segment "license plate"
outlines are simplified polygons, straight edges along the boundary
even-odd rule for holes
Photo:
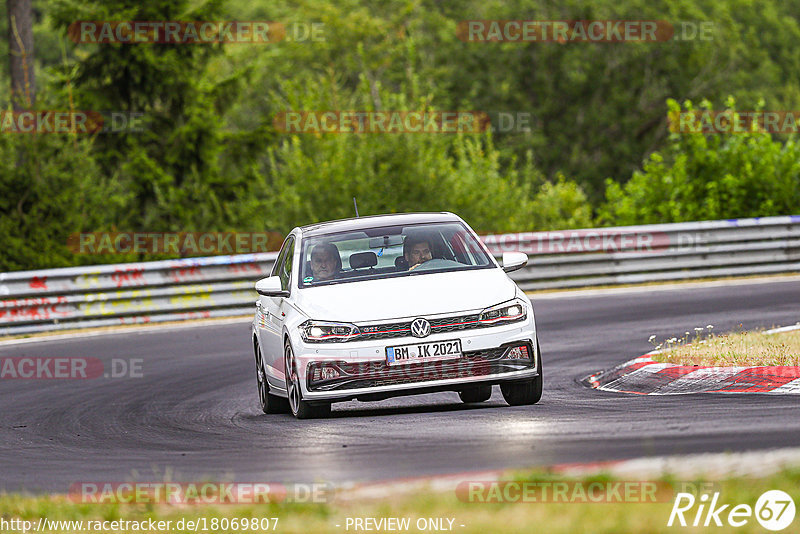
[[[460,358],[462,353],[461,344],[461,340],[451,340],[447,341],[431,342],[389,347],[386,348],[387,365],[400,365],[416,363],[423,361],[427,362]]]

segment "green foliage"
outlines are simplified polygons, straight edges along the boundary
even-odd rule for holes
[[[261,182],[263,203],[269,207],[262,215],[265,227],[287,230],[298,224],[354,216],[352,198],[356,197],[362,215],[414,211],[452,211],[458,213],[477,228],[486,231],[506,231],[530,225],[531,201],[514,168],[501,166],[498,152],[492,143],[490,134],[363,133],[359,134],[337,133],[327,134],[303,133],[283,136],[277,146],[269,149]],[[286,105],[291,109],[332,109],[367,110],[373,107],[372,98],[377,95],[387,110],[425,109],[424,101],[418,106],[410,105],[402,94],[390,93],[378,88],[374,93],[365,78],[357,91],[349,91],[327,77],[305,84],[298,84],[286,97]]]
[[[391,91],[406,91],[412,101],[422,97],[439,109],[467,109],[531,113],[532,131],[497,132],[493,138],[502,162],[526,162],[525,154],[532,152],[534,164],[552,181],[560,171],[576,181],[595,205],[604,199],[605,177],[624,184],[649,153],[668,143],[666,99],[705,98],[720,104],[728,94],[735,94],[744,109],[752,109],[763,98],[771,109],[799,109],[800,83],[787,73],[800,71],[800,50],[792,44],[800,38],[796,9],[776,0],[754,4],[746,0],[692,0],[645,2],[638,0],[602,0],[588,4],[577,0],[546,5],[534,0],[467,0],[455,3],[426,0],[384,0],[380,2],[310,0],[271,3],[269,7],[244,0],[234,0],[227,5],[228,12],[284,20],[319,21],[325,23],[324,42],[286,43],[275,49],[236,49],[230,59],[256,65],[256,74],[242,101],[246,114],[231,114],[232,124],[253,124],[252,112],[273,113],[275,104],[262,97],[303,73],[336,73],[344,87],[355,88],[362,77]],[[671,22],[677,35],[670,41],[652,43],[498,43],[462,42],[457,36],[458,22],[467,19],[521,19],[537,20],[659,20]],[[522,179],[536,187],[538,173],[523,175]],[[699,33],[702,23],[709,32]]]
[[[114,256],[74,257],[64,250],[65,236],[78,231],[284,230],[319,220],[352,215],[352,196],[357,196],[362,213],[451,209],[485,232],[540,230],[593,226],[592,210],[605,225],[796,213],[798,204],[797,140],[760,133],[724,136],[668,135],[667,99],[706,99],[719,107],[731,93],[741,109],[800,109],[800,60],[798,12],[789,2],[738,0],[609,0],[542,3],[535,0],[376,0],[223,1],[43,0],[35,2],[36,67],[40,109],[75,109],[143,113],[144,130],[95,135],[85,139],[54,135],[44,139],[2,135],[0,173],[1,270],[121,260]],[[497,131],[484,134],[371,134],[287,135],[276,131],[272,120],[280,110],[466,110],[531,114],[531,130]],[[294,24],[323,23],[323,40],[246,45],[76,44],[67,39],[67,27],[78,20],[266,20]],[[711,39],[672,40],[658,43],[463,43],[457,32],[459,21],[476,19],[583,20],[666,20],[677,29],[712,23]],[[0,69],[0,99],[8,100],[7,69]],[[6,18],[0,1],[0,30],[5,34]],[[0,39],[0,56],[8,46]]]
[[[800,71],[800,50],[792,44],[800,39],[796,8],[778,0],[754,3],[747,0],[684,0],[674,1],[610,0],[545,3],[534,0],[471,0],[452,2],[386,0],[378,9],[394,15],[381,17],[383,27],[372,24],[361,32],[391,27],[383,32],[383,62],[364,62],[360,68],[379,80],[393,80],[412,63],[420,84],[439,108],[502,110],[532,113],[532,132],[505,132],[494,139],[506,159],[533,151],[536,165],[551,179],[560,171],[577,181],[595,203],[602,198],[606,176],[624,184],[648,153],[663,145],[668,137],[665,102],[667,98],[706,98],[719,104],[727,94],[735,94],[744,109],[752,109],[761,97],[774,109],[797,109],[800,104],[800,83],[790,73]],[[459,21],[476,19],[507,20],[660,20],[672,23],[679,35],[705,22],[712,26],[709,40],[693,39],[651,43],[499,43],[463,42],[456,37]],[[352,70],[344,61],[354,55],[361,33],[336,32],[345,42],[325,43],[324,47],[335,47],[340,54],[323,63],[343,73]],[[408,59],[403,54],[404,43],[416,52]],[[341,20],[348,20],[348,8],[342,7]],[[324,0],[308,4],[328,5]],[[329,22],[336,29],[338,18]]]
[[[76,256],[67,248],[68,236],[74,232],[108,229],[109,214],[124,203],[124,197],[109,180],[103,178],[91,155],[91,142],[54,135],[23,136],[0,135],[0,233],[3,245],[0,249],[0,270],[15,270],[64,266],[91,262],[89,258]]]
[[[207,70],[209,59],[222,53],[218,45],[131,44],[104,44],[99,45],[80,45],[85,55],[78,61],[74,78],[70,79],[77,108],[143,113],[145,126],[143,132],[123,132],[98,137],[95,153],[103,171],[115,174],[123,187],[132,193],[132,201],[119,216],[120,224],[147,228],[153,231],[196,229],[219,230],[242,223],[233,204],[246,187],[236,174],[223,176],[219,167],[225,139],[220,116],[237,87],[229,78]],[[219,0],[197,3],[169,0],[142,2],[127,0],[81,4],[65,0],[55,0],[51,7],[56,24],[64,28],[78,20],[133,21],[177,20],[218,20],[221,15]]]
[[[532,230],[588,228],[592,226],[592,210],[585,193],[577,183],[567,180],[563,174],[558,174],[556,182],[544,182],[534,198],[534,208]]]
[[[600,220],[605,223],[621,225],[794,214],[800,204],[800,146],[793,136],[784,144],[761,130],[742,133],[709,134],[697,133],[673,133],[665,153],[654,152],[644,164],[643,170],[635,172],[631,180],[623,186],[607,180],[606,202],[599,211]],[[670,99],[669,104],[671,112],[678,113],[682,109],[676,101]],[[687,113],[694,110],[693,103],[687,101],[683,108]],[[729,99],[728,111],[735,112],[733,99]],[[710,104],[706,101],[701,108],[711,110]]]

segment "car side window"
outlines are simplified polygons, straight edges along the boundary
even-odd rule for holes
[[[290,281],[293,263],[294,249],[294,238],[292,237],[287,241],[285,249],[286,249],[281,258],[281,262],[279,265],[277,273],[281,280],[281,288],[288,291],[290,287]]]
[[[286,253],[289,247],[290,241],[294,241],[290,238],[287,238],[283,244],[279,252],[270,274],[270,276],[277,276],[283,264]]]

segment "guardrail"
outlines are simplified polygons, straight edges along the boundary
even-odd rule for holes
[[[277,253],[254,254],[185,259],[19,272],[0,273],[0,335],[19,334],[40,331],[219,317],[247,314],[252,312],[256,295],[253,288],[255,281],[269,275]]]
[[[786,216],[548,232],[534,232],[483,236],[482,240],[497,257],[508,251],[521,251],[529,254],[528,267],[510,274],[524,290],[534,290],[774,273],[800,272],[800,216]],[[252,313],[255,297],[254,282],[270,273],[277,253],[251,254],[19,272],[0,273],[0,335],[21,334],[40,331],[244,315]]]
[[[521,251],[529,254],[530,260],[526,268],[511,275],[524,290],[534,290],[564,288],[762,274],[800,272],[800,215],[761,218],[679,223],[549,232],[492,235],[481,237],[492,252],[497,256],[506,251]]]

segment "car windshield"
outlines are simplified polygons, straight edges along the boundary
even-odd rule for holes
[[[449,222],[382,227],[310,237],[303,240],[299,287],[307,287],[383,278],[418,275],[442,272],[495,267],[493,263],[479,242],[463,224],[458,222]]]

